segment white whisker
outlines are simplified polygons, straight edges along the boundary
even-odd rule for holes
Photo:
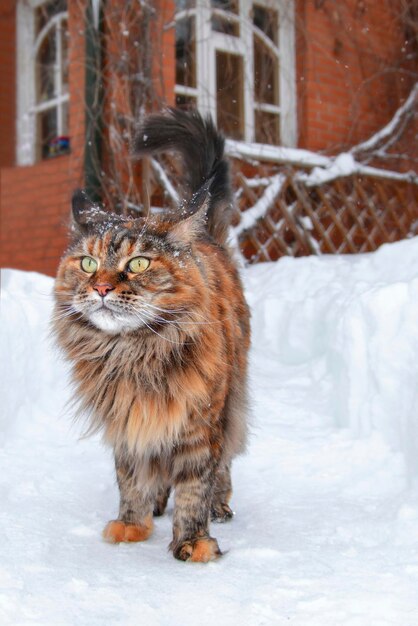
[[[222,323],[219,321],[204,321],[202,322],[190,320],[191,321],[183,320],[179,320],[175,319],[173,320],[167,319],[158,315],[153,315],[151,311],[142,309],[141,313],[147,314],[149,318],[163,324],[180,325],[194,326],[199,325],[210,325]],[[143,303],[142,307],[146,307],[150,306],[146,303]]]
[[[184,308],[178,309],[165,309],[157,306],[150,303],[143,303],[152,308],[159,311],[169,313],[180,313],[185,311],[188,310]]]
[[[149,330],[163,339],[171,343],[178,345],[180,345],[180,341],[175,341],[163,336],[150,326],[146,323],[145,319],[138,313],[140,312],[135,312],[135,315]]]

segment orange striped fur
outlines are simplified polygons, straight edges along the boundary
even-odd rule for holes
[[[233,516],[228,504],[231,493],[230,467],[233,457],[244,450],[246,439],[246,376],[249,341],[249,315],[238,273],[225,243],[231,199],[227,166],[223,158],[223,140],[210,122],[195,114],[172,112],[165,116],[152,116],[138,134],[151,140],[150,150],[177,148],[187,162],[186,148],[196,143],[201,151],[193,156],[198,175],[188,179],[191,198],[183,220],[175,217],[126,218],[97,209],[80,191],[73,197],[74,238],[59,267],[55,288],[54,330],[60,345],[70,362],[80,413],[88,416],[90,432],[102,430],[105,440],[113,447],[120,495],[119,518],[105,528],[104,535],[108,541],[142,541],[151,534],[150,514],[162,515],[171,487],[175,490],[172,549],[176,559],[205,562],[219,557],[217,541],[209,536],[209,518],[223,521]],[[131,260],[140,257],[150,263],[141,273],[132,272]],[[82,266],[83,257],[91,258],[96,271],[87,273]],[[136,147],[139,154],[148,151],[139,138]]]

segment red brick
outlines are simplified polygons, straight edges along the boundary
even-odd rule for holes
[[[409,74],[387,75],[381,69],[386,65],[402,64],[399,53],[404,43],[404,34],[394,18],[395,3],[370,0],[365,4],[367,11],[361,16],[356,16],[357,1],[319,2],[295,0],[298,26],[296,34],[297,48],[296,55],[299,146],[328,152],[364,140],[386,123],[409,92],[410,84]],[[2,69],[0,94],[0,180],[1,240],[0,263],[12,263],[21,268],[53,273],[67,242],[66,233],[72,189],[83,185],[84,135],[84,40],[79,31],[84,29],[83,6],[86,0],[69,4],[70,50],[70,117],[71,153],[30,167],[15,167],[15,87],[16,81],[15,0],[3,0],[0,18],[0,62]],[[161,45],[161,53],[154,54],[153,77],[158,96],[172,104],[174,97],[175,66],[174,59],[174,29],[162,31],[163,26],[173,18],[174,0],[156,0],[158,8],[153,26],[154,46]],[[31,246],[31,254],[21,254],[22,241]],[[120,6],[121,0],[113,0],[107,5]],[[124,82],[115,82],[115,89]],[[160,69],[161,54],[164,61]]]

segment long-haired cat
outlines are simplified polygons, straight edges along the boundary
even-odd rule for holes
[[[206,562],[221,555],[218,543],[209,533],[209,520],[225,521],[233,515],[228,503],[231,495],[230,465],[234,456],[244,450],[246,437],[246,376],[249,341],[249,314],[238,273],[225,242],[232,211],[232,201],[228,165],[223,156],[224,141],[209,118],[204,119],[198,114],[172,110],[148,117],[136,135],[135,154],[140,155],[166,150],[179,151],[184,160],[189,199],[177,215],[169,214],[133,219],[107,212],[92,204],[83,192],[74,193],[72,241],[59,267],[55,285],[54,330],[60,346],[72,364],[72,375],[81,412],[89,416],[90,431],[102,430],[106,441],[113,447],[120,498],[119,519],[109,522],[102,533],[107,542],[146,541],[153,529],[153,516],[163,514],[171,488],[175,489],[172,550],[177,559]]]

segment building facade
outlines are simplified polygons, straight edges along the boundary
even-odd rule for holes
[[[183,107],[196,107],[202,112],[211,114],[226,136],[240,142],[285,146],[332,154],[363,141],[384,126],[406,98],[414,81],[413,39],[398,2],[374,0],[159,0],[148,4],[118,0],[2,0],[0,12],[0,62],[1,66],[0,125],[1,132],[0,153],[1,266],[38,271],[53,275],[66,244],[71,190],[83,186],[100,197],[104,179],[108,196],[102,198],[109,207],[122,197],[137,205],[141,200],[141,165],[131,163],[128,143],[137,117],[167,104]]]

